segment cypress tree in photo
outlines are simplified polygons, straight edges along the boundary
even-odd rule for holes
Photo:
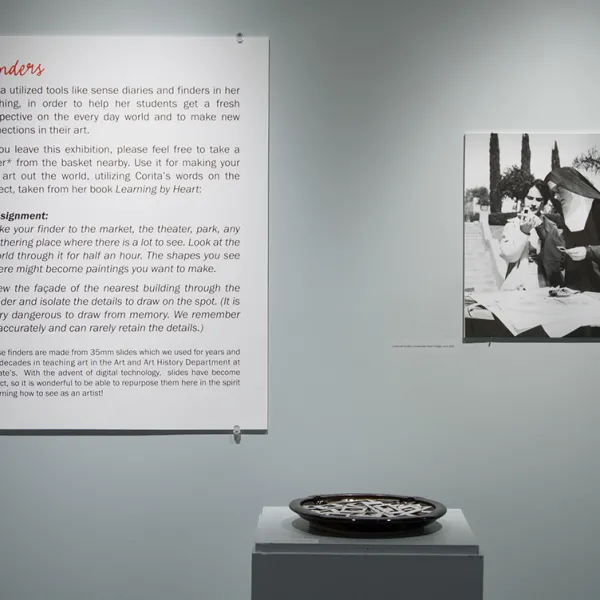
[[[556,140],[554,146],[552,150],[551,161],[551,169],[560,168],[561,165],[560,162],[559,152]]]
[[[524,175],[529,175],[531,171],[531,154],[530,143],[528,134],[523,134],[522,137],[521,160],[521,170]]]
[[[491,133],[490,136],[489,152],[490,156],[490,208],[490,212],[501,212],[501,200],[499,187],[499,183],[501,178],[500,161],[500,153],[499,142],[497,133]]]

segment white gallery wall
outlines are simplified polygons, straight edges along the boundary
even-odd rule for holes
[[[261,506],[285,505],[299,496],[339,491],[367,491],[422,495],[464,511],[485,553],[485,599],[528,598],[587,600],[596,596],[600,583],[595,554],[600,533],[593,502],[600,492],[596,461],[600,412],[594,380],[599,348],[594,344],[462,344],[463,136],[466,131],[600,132],[597,73],[599,5],[591,1],[552,6],[540,1],[471,2],[245,1],[98,2],[3,0],[0,35],[252,35],[270,37],[270,197],[269,434],[243,436],[240,445],[227,435],[79,435],[5,434],[0,437],[0,594],[3,600],[211,599],[249,600],[251,543]],[[453,348],[393,348],[403,344],[454,344]]]

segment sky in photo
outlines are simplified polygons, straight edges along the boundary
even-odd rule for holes
[[[555,140],[558,144],[561,166],[572,166],[573,159],[594,147],[600,148],[600,133],[592,134],[571,133],[549,134],[534,134],[527,132],[520,133],[499,133],[500,161],[501,172],[513,165],[521,166],[521,142],[523,133],[529,133],[531,153],[531,172],[534,177],[543,179],[551,169],[551,153]],[[489,151],[490,133],[471,133],[465,135],[465,190],[473,187],[484,186],[489,189]],[[600,175],[596,176],[588,171],[580,171],[600,190]]]

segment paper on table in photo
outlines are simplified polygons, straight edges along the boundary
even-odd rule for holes
[[[479,304],[483,306],[496,316],[515,336],[541,325],[549,337],[562,337],[582,326],[600,326],[600,294],[589,292],[581,293],[566,297],[550,297],[548,287],[536,290],[524,291],[505,291],[482,293],[471,293],[470,296]]]

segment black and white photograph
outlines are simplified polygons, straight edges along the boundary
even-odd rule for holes
[[[465,135],[464,162],[464,342],[513,341],[600,341],[600,134],[563,133],[557,134],[509,133],[473,133]]]

